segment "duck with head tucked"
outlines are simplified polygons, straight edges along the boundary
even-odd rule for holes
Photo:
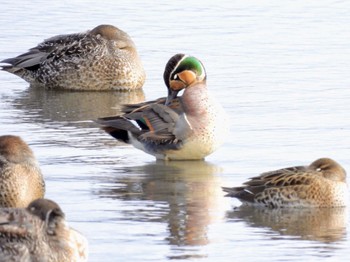
[[[348,190],[346,182],[346,172],[340,164],[329,158],[321,158],[311,163],[309,166],[299,166],[286,168],[264,173],[259,176],[251,178],[249,181],[244,183],[243,186],[230,188],[226,187],[222,189],[227,192],[227,196],[237,198],[245,204],[250,205],[274,208],[291,207],[342,207],[347,206],[348,200]]]
[[[3,60],[1,63],[10,64],[1,66],[3,70],[14,74],[22,78],[34,86],[42,86],[48,88],[53,88],[71,90],[129,90],[138,89],[143,86],[145,79],[145,73],[134,43],[128,34],[114,26],[110,25],[99,25],[93,29],[84,33],[78,33],[54,36],[41,43],[27,52],[16,57]]]
[[[65,215],[57,203],[47,199],[39,199],[30,203],[27,208],[4,208],[0,209],[0,262],[16,261],[47,262],[80,262],[87,261],[88,251],[88,246],[86,238],[76,231],[68,226],[65,220]]]
[[[25,207],[32,201],[39,198],[43,198],[45,193],[45,183],[38,163],[32,151],[29,147],[20,137],[11,135],[0,136],[0,207]]]
[[[100,124],[105,131],[118,140],[128,143],[145,152],[154,156],[158,159],[169,160],[201,160],[213,152],[224,142],[228,132],[228,119],[226,114],[220,104],[209,94],[206,83],[207,74],[201,61],[192,56],[181,54],[177,54],[172,57],[166,65],[164,75],[164,80],[168,90],[168,96],[157,100],[133,105],[125,105],[123,109],[123,114],[117,116],[101,118],[95,121]],[[182,96],[177,95],[182,90],[184,90]]]

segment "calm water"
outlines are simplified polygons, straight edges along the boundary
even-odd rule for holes
[[[348,210],[336,209],[317,211],[256,210],[239,207],[240,202],[224,198],[220,187],[238,185],[248,178],[261,172],[292,165],[307,164],[317,158],[326,156],[336,159],[350,172],[350,76],[350,2],[340,1],[255,1],[179,1],[107,1],[103,4],[96,1],[18,1],[1,3],[0,30],[0,59],[16,56],[46,38],[57,34],[84,31],[102,23],[114,24],[126,31],[133,37],[144,63],[148,77],[143,91],[132,93],[68,93],[30,88],[26,82],[5,72],[0,72],[0,134],[19,134],[31,145],[41,165],[47,181],[47,197],[57,201],[63,208],[71,224],[87,236],[90,244],[90,261],[160,261],[173,260],[224,261],[301,261],[309,260],[346,261],[350,259],[350,242]],[[224,146],[203,162],[158,162],[142,152],[117,142],[98,129],[90,120],[98,117],[116,114],[121,103],[137,102],[166,95],[162,77],[165,64],[172,55],[179,52],[189,53],[200,58],[207,67],[209,87],[231,116],[231,135]]]

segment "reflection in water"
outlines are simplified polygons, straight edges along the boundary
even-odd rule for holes
[[[157,221],[166,222],[168,225],[169,236],[165,238],[171,245],[182,246],[205,245],[210,242],[207,235],[208,225],[223,218],[225,210],[222,203],[223,195],[220,185],[220,177],[213,175],[221,172],[220,168],[203,161],[178,161],[168,162],[158,161],[151,164],[137,167],[130,167],[122,168],[122,172],[128,173],[120,178],[120,175],[114,177],[114,187],[107,189],[103,189],[97,192],[101,197],[116,198],[126,201],[143,201],[152,200],[159,210],[151,212],[158,214],[158,217],[149,217],[148,211],[144,212],[140,209],[124,211],[125,219],[140,221]],[[134,206],[138,206],[136,202]]]
[[[122,105],[130,103],[138,103],[144,101],[144,94],[142,90],[136,90],[128,92],[118,92],[114,91],[108,92],[77,92],[58,90],[46,90],[36,87],[30,87],[14,96],[10,95],[4,95],[0,97],[2,101],[4,101],[20,112],[22,123],[35,124],[35,132],[40,133],[40,143],[47,145],[58,144],[62,146],[96,149],[110,143],[115,146],[116,142],[107,137],[105,133],[99,129],[97,125],[92,120],[102,116],[114,115],[119,113]],[[11,118],[10,122],[14,121]]]
[[[267,209],[252,207],[243,205],[228,213],[229,218],[241,219],[245,221],[253,227],[267,227],[282,235],[297,236],[305,240],[313,240],[327,243],[344,240],[346,235],[347,208],[325,208],[303,209]]]
[[[120,110],[122,104],[135,103],[144,101],[144,94],[142,90],[137,90],[129,92],[76,92],[56,90],[43,90],[42,88],[34,87],[30,87],[18,95],[12,103],[16,109],[20,109],[24,111],[24,116],[30,116],[30,122],[34,120],[39,123],[54,122],[58,122],[64,125],[71,122],[76,122],[77,125],[83,121],[95,119],[102,116],[107,116],[117,114]]]

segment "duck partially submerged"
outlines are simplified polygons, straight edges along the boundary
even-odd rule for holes
[[[145,79],[145,73],[134,43],[128,34],[116,27],[111,25],[99,25],[93,29],[84,33],[60,35],[49,38],[27,52],[16,57],[3,60],[1,63],[10,64],[1,66],[3,70],[15,74],[34,86],[42,86],[48,88],[52,88],[72,90],[127,90],[138,89],[143,86]]]
[[[45,182],[38,163],[32,151],[27,144],[20,137],[11,135],[0,136],[0,207],[25,207],[32,201],[39,198],[43,198],[45,193]]]
[[[87,261],[88,251],[88,246],[86,238],[76,231],[68,226],[65,220],[65,215],[57,203],[47,199],[39,199],[34,201],[26,208],[4,208],[0,209],[0,262],[16,261],[47,262],[80,262]]]
[[[348,190],[346,182],[346,172],[342,166],[335,161],[329,158],[321,158],[311,163],[309,166],[298,166],[286,168],[264,173],[259,176],[252,178],[241,186],[232,188],[226,187],[222,189],[227,192],[227,196],[237,198],[245,204],[250,205],[275,208],[286,207],[340,207],[347,206],[348,200]]]
[[[96,122],[100,124],[105,131],[118,140],[131,144],[149,154],[154,155],[157,159],[172,160],[196,160],[203,159],[208,155],[215,151],[225,140],[228,133],[228,119],[226,114],[220,104],[209,94],[206,83],[206,72],[202,63],[196,58],[192,56],[181,54],[177,54],[170,59],[165,67],[164,78],[165,83],[168,89],[168,96],[154,101],[131,105],[125,105],[123,109],[123,114],[111,117],[99,118]],[[184,91],[181,97],[177,94],[182,90]]]

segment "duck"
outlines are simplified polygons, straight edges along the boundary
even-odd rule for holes
[[[88,243],[85,237],[80,233],[69,226],[65,219],[65,215],[59,205],[55,202],[51,200],[42,198],[33,201],[25,208],[0,208],[0,262],[15,261],[28,261],[37,262],[41,261],[54,262],[80,262],[87,261],[88,253]]]
[[[43,198],[45,194],[45,182],[38,162],[35,157],[33,152],[25,141],[21,137],[12,135],[4,135],[0,137],[0,207],[13,207],[24,208],[32,201],[39,198]]]
[[[32,86],[44,87],[48,89],[76,90],[80,91],[125,90],[141,89],[145,81],[145,72],[141,61],[134,43],[128,34],[120,29],[112,25],[103,24],[83,33],[66,34],[54,36],[45,40],[25,53],[13,58],[4,59],[0,62],[8,65],[1,65],[2,70],[11,73],[20,77],[26,81]]]
[[[151,101],[135,104],[124,105],[122,109],[122,114],[115,116],[103,117],[96,120],[103,130],[119,141],[132,145],[136,148],[156,157],[157,160],[202,160],[221,146],[224,142],[228,134],[228,118],[226,113],[218,101],[211,96],[208,90],[206,82],[207,77],[205,68],[203,64],[200,60],[193,56],[182,54],[176,54],[170,58],[165,67],[163,76],[168,92],[168,96]],[[183,95],[179,94],[183,89]]]
[[[223,190],[227,193],[226,196],[236,198],[246,205],[274,208],[288,208],[331,207],[345,207],[348,203],[348,190],[346,180],[346,171],[341,165],[332,159],[328,158],[321,158],[316,160],[307,166],[296,166],[263,173],[259,176],[254,177],[249,180],[239,187],[224,187]]]

